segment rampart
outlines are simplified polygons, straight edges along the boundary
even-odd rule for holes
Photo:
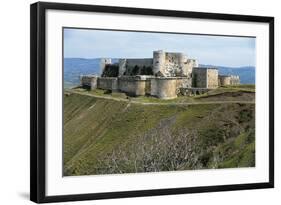
[[[145,76],[123,76],[118,79],[118,86],[119,90],[133,96],[139,96],[143,95],[150,94],[150,78],[149,78]]]
[[[99,77],[97,83],[97,88],[107,90],[117,91],[118,89],[118,78],[116,77]]]

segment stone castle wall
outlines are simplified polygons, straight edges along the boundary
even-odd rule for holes
[[[118,86],[119,90],[133,96],[141,96],[147,94],[148,88],[146,87],[150,86],[150,80],[145,78],[142,78],[138,76],[134,77],[124,76],[125,77],[120,77],[118,80]]]
[[[119,91],[127,93],[129,95],[135,96],[139,96],[147,94],[150,94],[150,79],[144,77],[134,76],[124,76],[122,77],[117,78],[111,77],[102,77],[94,78],[98,80],[95,86],[96,87],[91,87],[91,89],[95,89],[96,88],[106,90]],[[83,82],[81,82],[82,85],[86,85],[87,83],[85,79]],[[87,79],[89,78],[84,78]]]
[[[172,99],[177,97],[177,91],[181,88],[188,88],[187,84],[189,79],[185,77],[163,77],[141,76],[125,76],[117,78],[115,77],[98,77],[94,75],[81,76],[81,85],[86,86],[92,89],[97,89],[95,88],[106,90],[126,92],[128,95],[137,96],[150,95],[155,96],[162,99]]]
[[[222,86],[230,85],[231,77],[230,76],[220,75],[219,75],[218,79],[219,77],[219,85]]]
[[[106,90],[110,90],[114,91],[118,90],[118,78],[116,77],[99,77],[97,83],[97,88]]]
[[[177,78],[155,78],[151,79],[151,95],[163,99],[172,99],[177,97],[177,92],[176,94],[177,86]]]
[[[219,75],[218,77],[219,81],[219,85],[222,86],[232,85],[236,85],[240,84],[240,80],[239,76],[232,75],[228,76],[224,75]]]

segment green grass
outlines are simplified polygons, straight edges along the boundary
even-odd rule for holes
[[[225,88],[231,88],[244,89],[248,89],[255,90],[255,84],[239,84],[241,85],[236,85],[222,86]]]
[[[224,86],[210,91],[201,95],[198,95],[193,97],[195,101],[254,101],[255,99],[255,85],[234,85],[230,86]]]
[[[197,132],[199,137],[195,145],[200,148],[197,156],[201,161],[202,167],[198,166],[195,168],[218,168],[244,166],[254,166],[254,153],[254,114],[255,104],[215,104],[193,105],[177,105],[173,104],[153,105],[147,105],[132,103],[128,101],[118,101],[93,97],[74,93],[64,95],[64,175],[79,175],[96,174],[96,170],[98,162],[121,146],[122,149],[129,149],[130,145],[137,143],[138,137],[143,135],[151,130],[156,128],[164,119],[176,119],[169,126],[175,135],[180,132],[187,129]],[[109,95],[100,90],[96,90],[96,95]],[[220,157],[225,156],[221,161],[215,161],[216,156]],[[117,94],[117,98],[125,97]],[[193,167],[186,167],[186,169],[193,169]],[[81,89],[81,92],[90,92]],[[145,96],[143,100],[148,100]]]
[[[234,85],[222,86],[217,89],[218,90],[232,91],[236,92],[234,91],[242,91],[255,92],[255,84],[241,84],[239,85]]]
[[[232,139],[232,140],[218,147],[215,152],[215,156],[216,155],[223,159],[217,164],[217,168],[221,168],[242,167],[251,167],[255,166],[255,145],[253,133],[249,132],[246,132],[241,134],[235,139]],[[249,138],[253,138],[251,139],[249,141]]]

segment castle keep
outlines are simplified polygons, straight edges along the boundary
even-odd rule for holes
[[[240,83],[239,76],[224,76],[218,74],[218,69],[209,67],[199,67],[196,59],[190,59],[182,53],[170,52],[161,51],[153,51],[153,58],[119,59],[118,63],[112,63],[111,59],[101,59],[100,67],[101,69],[101,76],[89,75],[80,76],[81,85],[89,87],[92,89],[101,89],[122,92],[134,96],[149,95],[164,99],[171,99],[176,98],[179,93],[185,95],[200,94],[216,88],[220,86],[238,84]]]

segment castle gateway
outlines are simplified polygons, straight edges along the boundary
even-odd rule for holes
[[[192,94],[200,94],[224,85],[238,84],[240,83],[239,76],[218,76],[218,68],[206,67],[199,67],[197,59],[190,59],[182,53],[170,52],[161,51],[153,51],[153,58],[118,59],[120,60],[116,63],[112,63],[111,59],[101,59],[100,67],[101,71],[101,76],[91,75],[85,75],[80,77],[81,85],[84,86],[90,87],[90,89],[101,89],[122,92],[134,96],[149,95],[164,99],[171,99],[176,98],[179,93],[191,95]]]

